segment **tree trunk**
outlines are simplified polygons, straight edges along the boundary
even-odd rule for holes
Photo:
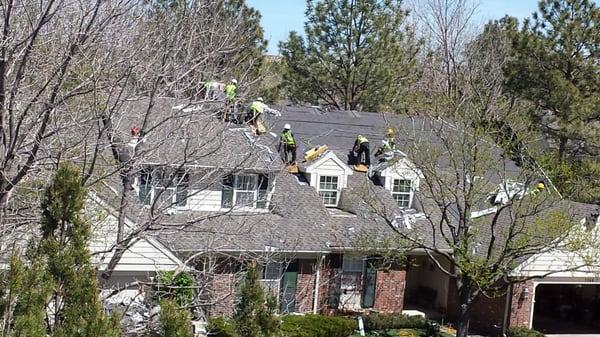
[[[467,337],[469,328],[471,299],[471,281],[468,277],[462,276],[456,280],[456,283],[458,291],[458,303],[459,307],[457,320],[456,324],[457,332],[456,337]]]

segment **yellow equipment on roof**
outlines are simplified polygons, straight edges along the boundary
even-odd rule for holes
[[[306,151],[304,155],[304,161],[312,161],[316,159],[326,151],[327,151],[328,147],[327,145],[322,145],[309,149],[311,150]]]
[[[354,170],[358,172],[368,172],[368,167],[366,165],[360,164],[358,164],[353,166]]]

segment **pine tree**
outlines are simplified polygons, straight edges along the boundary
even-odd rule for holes
[[[529,112],[529,117],[536,130],[544,134],[550,145],[550,151],[546,151],[542,159],[559,188],[566,196],[589,202],[600,202],[600,161],[596,158],[600,151],[600,127],[596,124],[600,117],[600,52],[600,8],[590,0],[545,0],[540,2],[539,13],[534,13],[532,20],[526,20],[519,31],[515,19],[506,19],[502,22],[512,39],[512,55],[504,70],[507,76],[506,87],[515,96],[533,102],[534,108]]]
[[[273,294],[269,295],[266,300],[263,288],[259,282],[259,275],[256,266],[252,264],[247,269],[244,281],[240,288],[238,301],[233,318],[234,325],[239,336],[242,337],[268,337],[275,336],[279,330],[279,320],[275,314],[277,301]]]
[[[295,32],[290,33],[288,40],[279,46],[284,60],[283,83],[291,99],[295,101],[320,103],[340,109],[381,111],[389,109],[403,108],[408,95],[408,88],[418,77],[416,56],[419,50],[420,44],[406,24],[407,12],[401,8],[401,0],[367,0],[363,1],[351,0],[327,0],[316,2],[307,0],[305,39]]]
[[[184,309],[180,309],[176,302],[172,300],[162,300],[160,303],[161,312],[160,313],[160,329],[158,335],[160,337],[193,337],[189,312]]]
[[[96,272],[87,246],[91,235],[91,227],[82,213],[87,193],[80,183],[80,177],[75,167],[64,164],[59,168],[50,184],[46,189],[42,203],[41,238],[38,245],[37,238],[32,238],[26,255],[22,257],[16,254],[12,258],[9,269],[0,284],[0,313],[3,317],[2,335],[36,337],[50,336],[57,337],[90,337],[99,336],[116,337],[121,335],[119,314],[108,318],[104,313],[100,302]]]
[[[41,231],[42,237],[39,248],[40,253],[46,260],[48,270],[54,282],[54,292],[52,299],[55,313],[52,326],[53,336],[58,337],[67,337],[120,336],[120,329],[117,318],[112,319],[105,316],[99,298],[96,271],[91,262],[91,257],[87,246],[91,236],[91,227],[83,215],[83,210],[86,197],[86,192],[80,183],[80,177],[76,168],[63,163],[57,171],[53,180],[47,189],[42,204],[42,222]]]

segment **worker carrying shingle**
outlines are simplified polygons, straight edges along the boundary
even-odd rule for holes
[[[361,135],[358,135],[354,143],[353,152],[355,152],[358,163],[366,166],[370,166],[370,151],[369,142],[367,138]]]
[[[279,147],[278,145],[278,150],[280,153],[283,146],[283,159],[286,164],[290,165],[294,165],[296,161],[296,151],[297,147],[295,139],[291,130],[291,124],[285,124],[283,132],[281,133]],[[291,161],[289,157],[289,156],[291,155]]]

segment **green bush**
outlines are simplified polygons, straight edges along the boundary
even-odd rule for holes
[[[218,318],[210,319],[208,323],[207,328],[208,336],[215,337],[236,337],[238,336],[231,322],[221,317]]]
[[[507,330],[507,337],[544,337],[545,335],[538,331],[522,327],[509,327]]]
[[[428,323],[425,318],[418,316],[410,316],[398,314],[386,314],[374,313],[364,317],[365,330],[369,331],[376,330],[401,329],[428,329]]]
[[[426,330],[420,329],[403,329],[395,330],[389,329],[391,330],[376,331],[372,331],[366,332],[365,337],[427,337],[429,336]],[[357,332],[349,337],[358,337],[361,335]]]
[[[319,315],[290,315],[284,317],[281,327],[282,335],[286,337],[349,337],[354,331],[358,329],[358,324],[356,320],[352,318],[342,317],[335,317]]]

